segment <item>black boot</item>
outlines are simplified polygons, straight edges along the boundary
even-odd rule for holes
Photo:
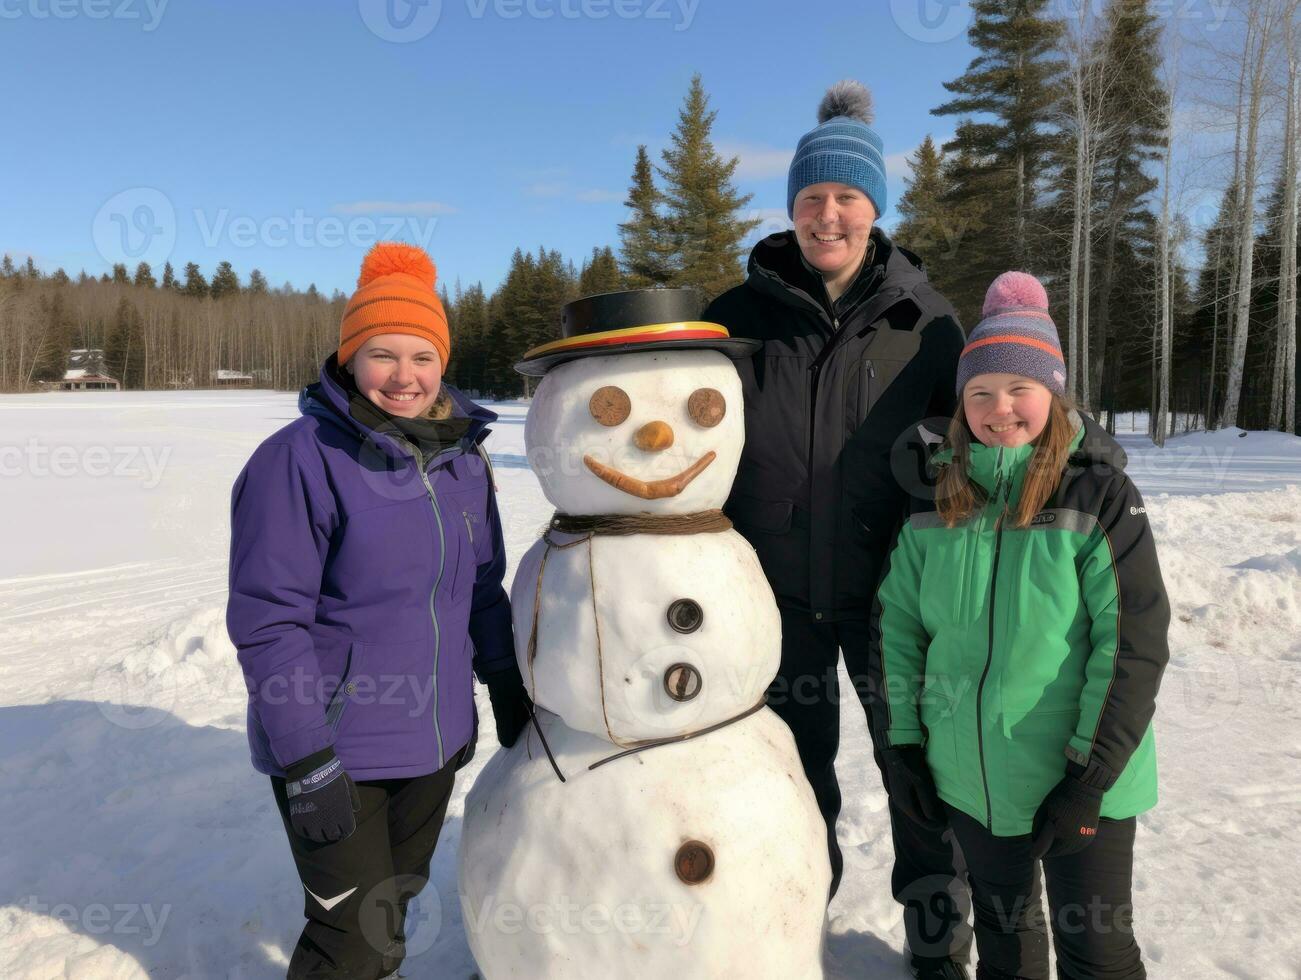
[[[911,975],[918,980],[969,980],[969,975],[964,964],[958,961],[948,957],[939,958],[910,955],[908,965]]]

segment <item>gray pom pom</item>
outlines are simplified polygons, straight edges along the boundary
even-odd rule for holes
[[[853,118],[870,125],[874,118],[873,99],[870,91],[857,80],[847,79],[838,82],[829,88],[819,106],[818,119],[819,124],[840,116]]]

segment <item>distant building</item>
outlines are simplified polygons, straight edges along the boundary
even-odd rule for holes
[[[121,390],[121,383],[107,374],[104,365],[104,353],[102,349],[77,349],[69,352],[68,366],[62,378],[56,381],[41,382],[41,388],[48,391]]]
[[[226,369],[218,369],[210,373],[211,386],[219,388],[251,388],[254,380],[252,374]]]

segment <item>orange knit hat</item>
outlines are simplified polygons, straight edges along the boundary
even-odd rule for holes
[[[380,334],[402,333],[427,338],[438,352],[445,370],[450,354],[450,341],[446,313],[435,289],[436,267],[426,252],[415,246],[392,242],[380,242],[373,246],[363,260],[356,290],[349,299],[341,322],[338,361],[340,365],[346,363],[369,337]]]

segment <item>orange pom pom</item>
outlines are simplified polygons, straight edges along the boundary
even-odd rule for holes
[[[436,281],[436,267],[426,252],[421,248],[403,243],[381,242],[374,245],[363,260],[357,284],[359,288],[381,276],[397,273],[401,273],[412,276],[428,287],[432,292]]]

